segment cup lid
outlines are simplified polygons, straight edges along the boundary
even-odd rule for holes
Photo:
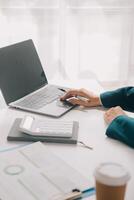
[[[116,163],[109,162],[107,163],[103,163],[98,166],[95,170],[94,177],[95,175],[96,180],[104,184],[111,186],[118,186],[126,184],[126,182],[130,179],[130,175],[128,171],[121,165]]]

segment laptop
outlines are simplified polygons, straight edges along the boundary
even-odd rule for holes
[[[62,96],[66,90],[66,88],[60,86],[48,84],[47,78],[43,69],[38,55],[32,40],[30,39],[25,41],[8,46],[0,48],[0,87],[6,103],[10,107],[45,115],[55,117],[59,117],[61,116],[73,108],[75,107],[67,101],[63,102],[60,101],[60,96]]]

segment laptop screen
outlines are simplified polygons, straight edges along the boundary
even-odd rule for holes
[[[27,40],[10,46],[4,47],[0,49],[0,88],[3,94],[5,100],[7,104],[8,104],[19,99],[32,92],[38,89],[44,85],[47,84],[47,79],[44,72],[39,58],[32,40]]]

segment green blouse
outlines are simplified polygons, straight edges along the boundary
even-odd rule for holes
[[[129,117],[124,115],[122,115],[115,118],[108,127],[106,131],[106,135],[110,137],[121,141],[130,146],[134,148],[134,118]],[[126,87],[122,88],[112,91],[105,92],[100,95],[101,101],[104,107],[109,108],[117,106],[119,106],[123,109],[127,111],[134,112],[134,87]]]

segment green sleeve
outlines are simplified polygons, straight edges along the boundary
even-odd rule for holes
[[[100,98],[102,103],[104,107],[108,108],[118,106],[122,107],[122,109],[133,112],[134,110],[134,87],[123,87],[125,88],[120,88],[116,90],[112,91],[105,92],[100,95]]]
[[[116,117],[111,123],[108,127],[106,131],[106,135],[111,138],[116,139],[128,145],[133,148],[134,148],[134,118],[129,117],[125,115],[121,115],[121,116]]]

